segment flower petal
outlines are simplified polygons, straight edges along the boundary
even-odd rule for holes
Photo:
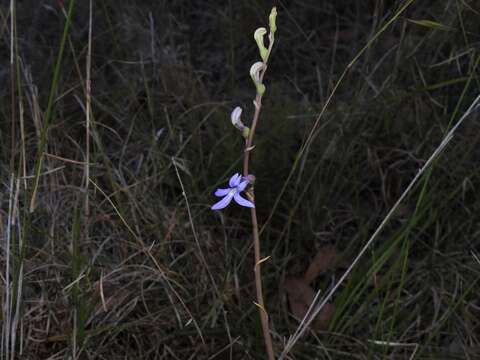
[[[230,192],[221,200],[213,205],[211,207],[212,210],[219,210],[224,208],[229,205],[235,193],[236,192]]]
[[[240,192],[244,191],[247,186],[249,183],[249,181],[247,180],[243,180],[237,187],[238,192]]]
[[[242,197],[239,192],[236,192],[234,195],[234,199],[236,203],[242,206],[251,208],[255,208],[255,205],[250,201]]]
[[[214,195],[220,197],[226,196],[232,189],[230,188],[220,188],[215,191]]]
[[[241,177],[239,173],[235,173],[230,179],[229,182],[229,186],[232,188],[237,187],[239,184],[241,180]]]

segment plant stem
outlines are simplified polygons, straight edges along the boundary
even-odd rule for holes
[[[261,261],[260,246],[259,235],[257,217],[255,208],[251,208],[251,214],[252,224],[254,245],[255,259],[255,264],[254,268],[255,276],[256,293],[258,306],[260,307],[260,316],[262,325],[262,329],[266,348],[269,360],[275,360],[272,339],[270,334],[269,323],[269,319],[268,314],[265,307],[263,296],[262,281],[261,272],[261,268],[260,259]],[[252,198],[253,196],[253,190],[252,192]]]
[[[254,249],[254,257],[255,263],[254,267],[257,305],[259,308],[263,334],[268,357],[269,360],[275,360],[272,339],[270,334],[268,314],[266,310],[263,295],[261,269],[261,261],[260,242],[256,208],[251,208],[251,218],[253,235]],[[253,143],[253,138],[258,121],[261,108],[262,95],[257,93],[255,100],[255,111],[251,127],[248,138],[247,138],[244,152],[243,173],[244,178],[248,176],[250,155]],[[252,185],[248,192],[248,196],[253,203],[255,203],[254,194],[254,187]],[[266,63],[261,76],[262,80],[266,70]]]

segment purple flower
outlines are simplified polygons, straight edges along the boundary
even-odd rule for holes
[[[214,194],[219,197],[224,197],[220,201],[214,204],[211,208],[213,210],[219,210],[224,208],[229,205],[233,198],[237,204],[245,207],[254,208],[255,206],[252,202],[242,197],[240,193],[245,190],[250,181],[246,178],[241,176],[240,174],[236,173],[230,178],[229,183],[229,188],[220,188],[216,190]]]

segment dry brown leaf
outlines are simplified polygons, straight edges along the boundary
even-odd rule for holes
[[[291,311],[293,315],[297,318],[301,320],[305,315],[309,307],[313,301],[315,294],[313,290],[303,278],[299,277],[295,277],[287,277],[285,283],[285,288],[289,302]]]
[[[325,330],[327,329],[331,319],[335,310],[335,308],[334,304],[328,303],[326,303],[321,310],[318,315],[317,315],[313,325],[316,330]]]
[[[314,290],[312,289],[304,278],[296,276],[287,277],[285,283],[285,288],[289,302],[291,312],[297,319],[302,320],[313,301],[315,294]],[[318,330],[323,330],[327,329],[331,318],[334,312],[335,308],[333,304],[327,303],[317,315],[312,327]]]
[[[322,273],[335,267],[338,258],[336,250],[334,246],[330,245],[321,248],[316,255],[310,264],[306,272],[304,277],[307,284],[309,284]]]
[[[314,299],[315,295],[314,290],[310,287],[310,283],[314,280],[321,274],[336,267],[338,260],[338,256],[334,246],[326,246],[320,249],[310,264],[303,277],[297,276],[293,276],[287,277],[284,285],[292,314],[298,319],[303,319]],[[327,303],[317,315],[313,325],[314,329],[323,330],[327,329],[331,318],[335,310],[334,304]]]

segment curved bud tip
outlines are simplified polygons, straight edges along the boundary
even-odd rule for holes
[[[263,68],[264,66],[263,62],[257,62],[253,64],[250,69],[250,75],[255,84],[259,83],[260,81],[260,72]]]
[[[231,121],[233,125],[235,125],[240,121],[241,123],[240,117],[241,119],[242,109],[242,108],[238,106],[234,108],[234,109],[231,113]]]
[[[263,61],[267,61],[266,60],[268,56],[268,51],[264,43],[264,36],[267,32],[267,30],[263,27],[261,27],[256,30],[254,34],[254,38],[256,42],[259,49],[260,54]]]
[[[264,27],[261,27],[257,29],[256,30],[254,33],[254,38],[256,42],[260,42],[263,46],[263,38],[267,31]]]
[[[241,120],[242,108],[237,106],[234,109],[231,113],[231,121],[233,125],[234,126],[241,131],[242,131],[246,128],[242,121]]]

